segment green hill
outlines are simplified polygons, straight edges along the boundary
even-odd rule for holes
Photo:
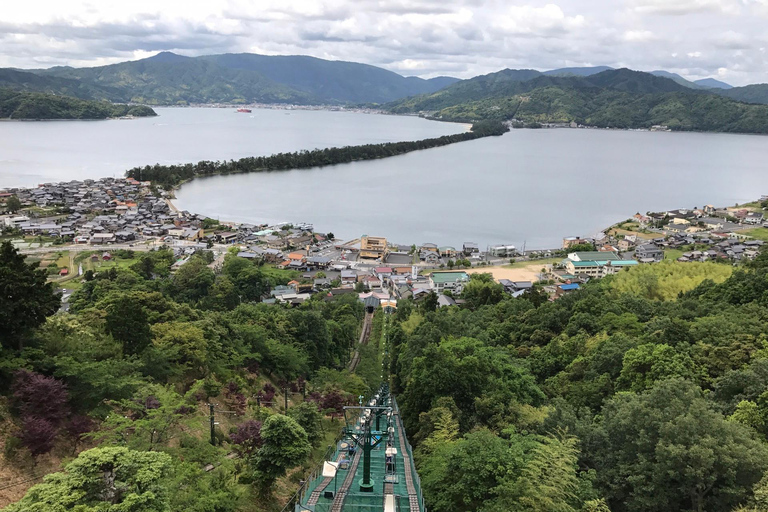
[[[432,117],[444,120],[470,122],[477,120],[506,120],[515,119],[523,123],[576,123],[590,126],[622,128],[649,128],[655,125],[665,125],[674,130],[735,132],[742,133],[768,133],[768,107],[740,103],[706,91],[696,91],[668,79],[641,72],[620,69],[607,71],[585,77],[563,77],[541,76],[521,81],[518,73],[507,70],[455,84],[433,94],[414,97],[390,105],[391,110],[397,113],[422,112]]]
[[[455,78],[443,77],[427,80],[416,77],[404,77],[396,73],[373,66],[354,62],[330,61],[307,56],[269,56],[254,54],[225,54],[203,57],[199,59],[215,63],[224,68],[244,70],[258,73],[273,81],[329,101],[344,103],[382,103],[417,94],[430,93],[457,81]]]
[[[56,67],[44,70],[31,70],[33,75],[39,77],[39,83],[21,88],[71,94],[78,97],[147,103],[157,105],[203,103],[254,103],[339,104],[383,103],[418,94],[432,93],[458,80],[450,77],[439,77],[428,80],[415,77],[407,77],[373,66],[351,62],[331,61],[305,56],[268,56],[253,54],[226,54],[190,58],[167,52],[163,52],[147,59],[91,68]],[[4,73],[12,70],[0,70],[0,82]]]
[[[40,75],[32,72],[5,68],[0,70],[0,88],[9,88],[23,91],[48,93],[75,97],[83,99],[117,101],[124,101],[122,96],[121,91],[111,88],[90,84],[73,79],[54,76]]]
[[[756,104],[768,104],[768,84],[754,84],[741,87],[734,87],[730,89],[726,89],[716,90],[717,94],[739,101]]]
[[[60,67],[36,72],[44,76],[70,79],[101,87],[105,87],[120,91],[121,100],[159,105],[199,103],[245,103],[249,102],[317,104],[322,102],[319,98],[275,82],[253,71],[225,68],[211,61],[181,57],[176,59],[160,53],[161,57],[92,68],[78,68]]]
[[[5,88],[0,88],[0,118],[48,120],[59,119],[105,119],[115,117],[130,116],[141,117],[157,115],[150,107],[115,104],[104,101],[83,100],[78,98],[35,92],[26,92]]]

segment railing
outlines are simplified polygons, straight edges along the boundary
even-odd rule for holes
[[[318,477],[322,470],[325,461],[331,460],[337,451],[339,442],[341,441],[344,435],[343,430],[340,430],[333,442],[333,444],[329,446],[323,456],[322,460],[313,470],[308,477],[304,479],[302,484],[291,497],[281,511],[284,512],[295,511],[296,505],[300,505],[303,499],[305,491],[312,482]]]

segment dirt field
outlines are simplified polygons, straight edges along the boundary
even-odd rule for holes
[[[477,267],[465,270],[468,274],[481,273],[491,273],[495,280],[506,279],[513,281],[530,281],[535,282],[539,280],[539,274],[544,264],[532,262],[530,265],[522,266],[516,268],[502,267]]]

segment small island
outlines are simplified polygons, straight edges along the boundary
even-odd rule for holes
[[[21,91],[5,88],[0,88],[0,119],[23,120],[96,120],[113,118],[157,116],[156,112],[152,108],[142,105],[115,104],[105,101],[85,100],[73,97],[45,93]]]

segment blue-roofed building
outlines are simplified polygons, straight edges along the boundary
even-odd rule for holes
[[[557,286],[555,293],[555,298],[558,298],[566,294],[580,289],[580,285],[577,283],[570,283],[566,284],[562,284]]]

